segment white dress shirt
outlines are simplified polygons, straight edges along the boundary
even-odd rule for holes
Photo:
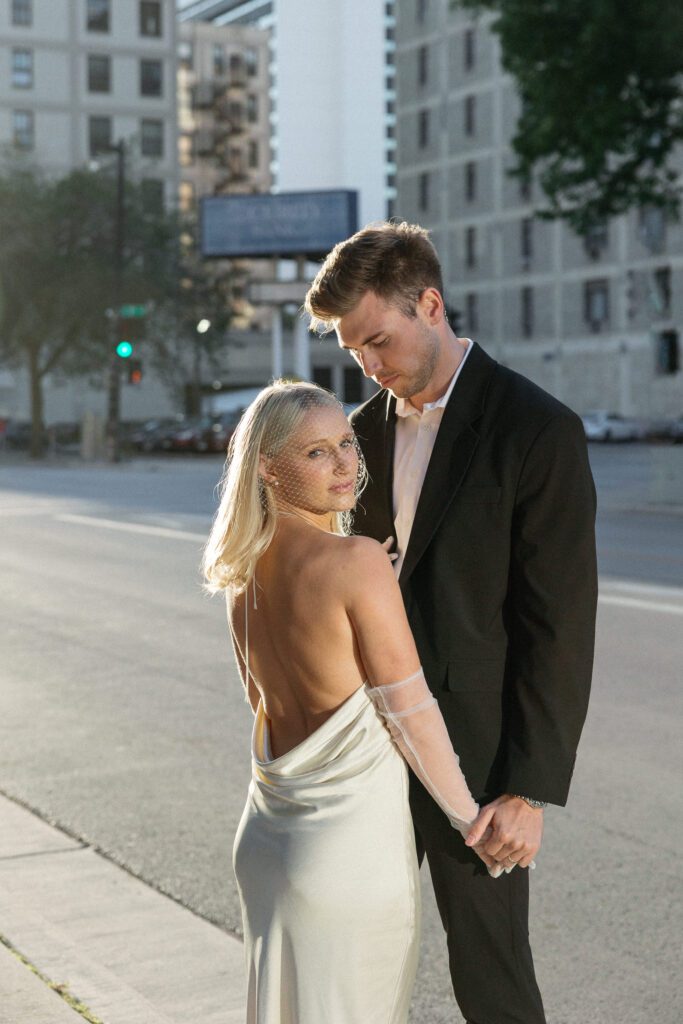
[[[419,498],[444,410],[473,344],[470,339],[464,339],[468,342],[466,351],[443,396],[435,402],[425,403],[422,412],[412,405],[409,399],[396,398],[396,431],[394,455],[393,494],[394,523],[398,557],[393,564],[397,577],[400,572],[408,545]]]

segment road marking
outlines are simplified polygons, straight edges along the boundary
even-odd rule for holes
[[[674,597],[683,596],[683,589],[671,587],[659,587],[651,585],[624,582],[608,581],[609,591],[599,593],[599,601],[603,604],[669,614],[683,615],[683,603],[679,605],[657,600],[643,599],[645,595],[658,594]],[[74,514],[62,514],[55,517],[58,521],[85,526],[103,528],[152,536],[199,542],[206,542],[206,535],[176,529]],[[626,593],[615,593],[614,590],[628,591]],[[630,596],[640,593],[643,597]]]
[[[642,597],[651,596],[665,597],[683,600],[683,588],[669,584],[653,584],[624,580],[617,578],[600,576],[600,594],[607,593],[634,595]]]
[[[683,615],[683,605],[668,604],[664,602],[643,600],[637,598],[614,594],[599,594],[599,602],[603,604],[638,609],[647,611],[671,614]]]
[[[129,522],[72,514],[63,514],[55,517],[58,521],[93,527],[100,527],[109,529],[160,537],[171,538],[196,542],[206,542],[207,534],[200,534],[164,527],[159,527]]]

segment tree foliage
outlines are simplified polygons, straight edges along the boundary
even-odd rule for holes
[[[512,143],[518,161],[513,173],[527,177],[534,171],[549,203],[541,215],[566,218],[583,236],[595,225],[630,208],[651,205],[664,208],[670,216],[679,216],[680,190],[675,162],[677,145],[683,140],[683,3],[675,0],[452,0],[452,5],[493,12],[496,16],[491,28],[500,36],[503,66],[514,77],[523,106]]]
[[[6,365],[24,366],[30,375],[33,430],[32,454],[39,454],[42,447],[43,421],[42,385],[47,374],[57,372],[65,376],[92,375],[104,381],[117,339],[113,335],[116,318],[113,314],[119,303],[148,304],[155,310],[148,320],[145,354],[165,378],[190,377],[193,347],[216,345],[216,332],[200,337],[195,333],[196,320],[209,315],[217,326],[223,325],[220,290],[211,291],[192,248],[192,236],[185,235],[178,217],[151,204],[143,186],[128,179],[125,186],[125,226],[121,276],[117,272],[117,184],[111,169],[95,172],[76,170],[60,180],[50,179],[25,166],[9,166],[0,178],[0,359]]]

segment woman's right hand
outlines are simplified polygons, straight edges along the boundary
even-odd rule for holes
[[[391,553],[390,550],[394,543],[394,536],[389,536],[381,545],[387,553],[389,558],[392,563],[398,558],[398,553]]]

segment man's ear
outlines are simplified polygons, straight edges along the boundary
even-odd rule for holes
[[[444,316],[444,302],[440,292],[435,288],[431,287],[423,290],[418,301],[418,307],[429,326],[434,327],[442,321]]]

